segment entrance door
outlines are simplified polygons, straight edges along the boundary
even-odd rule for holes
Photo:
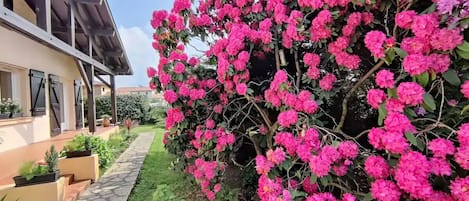
[[[55,136],[61,133],[61,118],[62,120],[61,114],[61,110],[62,110],[61,106],[62,88],[62,84],[59,80],[58,76],[50,74],[49,75],[49,90],[50,110],[50,114],[51,136]]]
[[[74,83],[75,110],[76,128],[77,129],[79,129],[83,128],[83,123],[82,104],[82,88],[81,81],[79,80],[75,80]]]

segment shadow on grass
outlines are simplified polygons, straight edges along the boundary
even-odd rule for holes
[[[154,129],[156,133],[151,147],[146,157],[135,186],[134,187],[128,201],[176,201],[188,200],[186,201],[196,200],[200,201],[205,200],[197,191],[196,186],[188,181],[183,173],[170,170],[171,163],[175,158],[168,153],[167,153],[162,142],[164,130],[160,128]],[[161,188],[156,194],[157,188]]]

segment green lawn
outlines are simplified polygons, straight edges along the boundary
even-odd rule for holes
[[[167,153],[162,142],[164,129],[159,128],[155,129],[156,134],[153,143],[145,160],[136,184],[128,200],[131,201],[175,201],[188,200],[186,201],[196,200],[200,201],[204,199],[201,194],[197,192],[197,186],[189,183],[189,181],[185,178],[183,173],[179,172],[175,172],[169,169],[174,157]],[[133,130],[140,129],[138,130],[152,129],[151,125],[143,127],[139,127]]]

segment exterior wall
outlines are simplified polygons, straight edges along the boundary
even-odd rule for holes
[[[0,26],[0,57],[0,68],[7,68],[17,72],[17,78],[13,85],[13,97],[19,97],[23,110],[24,116],[31,116],[30,112],[31,104],[29,80],[28,73],[29,69],[44,71],[46,78],[52,73],[58,76],[63,84],[64,104],[64,122],[62,125],[65,130],[75,130],[74,86],[74,80],[81,79],[77,66],[73,58],[41,44],[19,33],[12,31]],[[47,82],[45,89],[46,105],[46,115],[35,117],[29,117],[30,122],[11,125],[11,123],[3,123],[0,120],[0,152],[1,152],[50,138],[49,96],[49,86]]]

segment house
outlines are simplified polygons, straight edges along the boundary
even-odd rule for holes
[[[95,97],[94,78],[101,80],[109,89],[113,106],[112,119],[116,119],[115,76],[133,74],[111,13],[107,0],[0,0],[0,98],[9,98],[19,103],[22,109],[23,117],[0,120],[0,153],[33,143],[49,139],[59,135],[65,131],[83,128],[85,118],[87,118],[90,133],[96,131]],[[88,116],[84,117],[82,96],[86,94],[88,103]],[[109,82],[105,81],[104,77],[108,78]]]
[[[101,82],[97,82],[94,84],[94,88],[95,96],[105,96],[110,95],[111,91],[111,88],[109,87],[105,84]]]
[[[117,94],[120,95],[143,95],[147,97],[149,99],[153,99],[155,95],[155,91],[148,87],[121,87],[117,89]]]

